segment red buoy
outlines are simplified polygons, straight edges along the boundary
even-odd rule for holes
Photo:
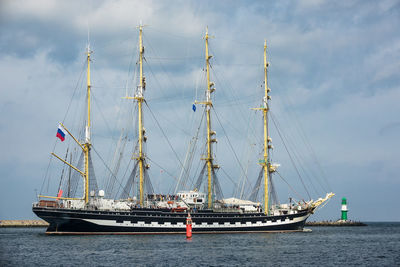
[[[190,214],[189,212],[186,220],[186,236],[188,239],[192,237],[192,220]]]

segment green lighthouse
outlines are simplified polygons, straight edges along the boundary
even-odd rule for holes
[[[341,216],[341,220],[343,221],[347,221],[347,213],[348,211],[347,206],[347,202],[346,198],[342,198]]]

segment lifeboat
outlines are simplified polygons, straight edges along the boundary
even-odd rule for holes
[[[184,212],[188,209],[185,207],[175,207],[177,208],[172,208],[172,212]]]

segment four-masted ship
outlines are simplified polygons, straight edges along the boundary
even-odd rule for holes
[[[139,194],[138,198],[130,198],[117,200],[106,198],[103,189],[95,193],[89,184],[91,173],[90,165],[91,137],[90,103],[91,89],[90,72],[91,52],[88,45],[87,54],[87,117],[84,141],[80,141],[72,135],[65,125],[61,125],[68,133],[82,150],[84,158],[84,169],[82,170],[53,153],[54,156],[80,174],[84,182],[84,190],[82,198],[63,197],[59,195],[54,197],[40,195],[38,202],[33,204],[33,211],[36,215],[49,223],[46,234],[140,234],[185,233],[185,220],[190,212],[192,220],[192,232],[197,233],[225,233],[302,231],[307,218],[323,203],[333,196],[333,193],[328,193],[325,198],[288,204],[270,205],[268,196],[269,192],[268,185],[271,174],[276,171],[277,165],[270,163],[269,152],[271,139],[268,134],[269,90],[267,80],[267,46],[265,40],[264,47],[264,77],[265,93],[262,99],[262,106],[254,109],[261,111],[263,116],[263,158],[258,162],[262,167],[264,196],[263,205],[251,201],[232,198],[219,200],[215,199],[215,169],[220,167],[214,163],[213,154],[213,144],[216,140],[211,124],[212,119],[210,112],[213,106],[211,95],[215,90],[214,85],[210,80],[209,34],[207,29],[205,36],[205,48],[206,76],[207,84],[204,101],[194,103],[204,105],[206,118],[206,154],[202,159],[205,163],[204,167],[207,179],[207,193],[200,192],[197,187],[189,191],[180,191],[172,198],[167,199],[146,195],[145,190],[146,171],[147,167],[143,144],[146,140],[142,116],[142,106],[145,101],[144,90],[146,85],[143,73],[143,62],[144,50],[142,38],[143,26],[139,26],[139,69],[140,73],[139,84],[133,97],[125,97],[137,101],[138,111],[138,152],[135,156],[135,169],[138,169],[138,182]]]

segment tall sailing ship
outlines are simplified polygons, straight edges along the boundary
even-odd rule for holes
[[[126,193],[122,199],[113,199],[105,197],[105,190],[98,190],[97,185],[90,182],[93,174],[91,164],[91,82],[90,73],[91,53],[89,45],[87,51],[87,114],[85,130],[85,135],[82,141],[75,138],[65,125],[61,124],[57,136],[63,138],[66,131],[82,151],[83,159],[82,167],[76,166],[54,153],[51,154],[69,167],[70,171],[78,172],[83,180],[83,198],[71,197],[69,193],[65,198],[60,190],[58,196],[47,196],[39,195],[39,201],[33,204],[33,211],[36,215],[49,223],[46,234],[141,234],[184,233],[186,219],[190,213],[192,220],[192,232],[197,233],[222,233],[302,231],[308,217],[319,207],[335,194],[329,193],[323,198],[316,200],[293,202],[287,204],[271,205],[269,198],[269,187],[271,175],[276,171],[277,165],[272,163],[270,159],[271,140],[268,133],[269,91],[267,80],[267,45],[265,40],[264,47],[264,81],[265,93],[262,97],[262,106],[254,109],[261,111],[263,120],[263,157],[259,162],[262,175],[258,181],[259,187],[263,188],[263,203],[234,198],[226,199],[216,199],[216,192],[221,190],[214,174],[219,167],[214,161],[213,145],[216,141],[215,133],[212,129],[212,120],[211,111],[213,104],[211,96],[215,90],[214,85],[210,80],[209,34],[207,29],[205,36],[206,89],[204,101],[194,103],[203,105],[205,109],[206,125],[206,153],[203,157],[204,163],[202,171],[207,178],[206,193],[199,191],[199,181],[192,190],[180,191],[175,195],[166,197],[150,192],[149,178],[147,172],[148,165],[144,151],[144,144],[146,140],[142,107],[145,102],[144,93],[146,84],[143,72],[144,49],[142,36],[143,32],[143,26],[139,25],[139,83],[133,97],[125,97],[137,102],[138,148],[134,158],[135,164],[131,174],[133,180],[138,175],[138,198]],[[134,187],[132,179],[123,190],[130,192],[130,187]]]

